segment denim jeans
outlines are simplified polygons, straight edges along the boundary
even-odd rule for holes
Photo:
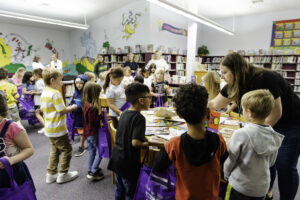
[[[99,157],[98,150],[98,137],[96,136],[88,136],[86,140],[88,144],[88,149],[89,153],[88,160],[88,171],[95,173],[99,168],[100,163],[102,159],[102,158]]]
[[[137,182],[137,178],[127,179],[122,177],[116,173],[115,174],[115,200],[129,200],[133,199],[135,193]]]
[[[280,196],[280,200],[293,200],[295,197],[298,189],[299,183],[299,176],[297,168],[297,164],[300,152],[300,125],[292,125],[287,128],[280,128],[274,129],[278,132],[286,136],[285,137],[280,148],[279,147],[278,155],[276,161],[275,166],[270,169],[271,179],[270,188],[272,188],[276,175],[276,169],[278,176],[278,183]]]

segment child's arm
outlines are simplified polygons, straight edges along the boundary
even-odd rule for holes
[[[169,85],[165,84],[164,86],[164,90],[165,89],[167,94],[169,95],[171,92]]]
[[[133,139],[132,142],[132,146],[136,148],[144,148],[149,146],[149,144],[146,140],[146,142],[142,142],[141,140]]]
[[[32,155],[33,155],[34,151],[34,149],[31,143],[25,130],[22,130],[13,140],[16,145],[20,148],[21,148],[21,152],[14,156],[10,157],[6,157],[9,161],[11,165],[13,165],[17,163],[26,159]],[[2,163],[0,161],[0,169],[4,168]]]
[[[159,172],[162,171],[166,170],[172,163],[172,161],[170,160],[168,155],[164,147],[163,146],[160,150],[160,152],[156,155],[154,160],[153,167],[154,170]]]
[[[22,93],[28,95],[26,94],[31,94],[31,91],[27,91],[27,88],[25,87],[22,88]]]
[[[19,98],[19,94],[17,90],[17,88],[15,85],[12,90],[12,96],[17,100]]]
[[[242,146],[245,141],[243,138],[243,133],[239,133],[239,131],[235,131],[235,132],[229,142],[227,150],[229,155],[224,164],[224,177],[227,181],[232,171],[237,165],[237,160],[239,159],[241,151],[242,151]]]
[[[63,115],[64,114],[66,114],[73,111],[77,109],[77,105],[75,104],[71,105],[73,106],[69,106],[67,107],[63,110],[59,112],[59,113]]]
[[[107,103],[110,109],[111,109],[120,116],[122,113],[122,111],[117,107],[116,106],[114,103],[114,98],[107,98]]]
[[[154,92],[154,86],[152,82],[151,86],[150,93],[151,96],[158,97],[159,94]]]

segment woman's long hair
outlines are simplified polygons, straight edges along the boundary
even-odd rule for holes
[[[220,64],[228,68],[232,72],[233,76],[233,81],[232,85],[228,85],[228,98],[234,100],[238,101],[241,99],[242,95],[246,93],[250,83],[253,77],[259,74],[264,70],[263,68],[255,67],[254,65],[247,63],[243,56],[237,53],[231,53],[227,55],[226,55]]]

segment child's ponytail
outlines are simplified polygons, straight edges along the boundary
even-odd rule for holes
[[[107,74],[104,85],[103,86],[104,92],[106,92],[106,90],[109,86],[110,80],[111,78],[115,78],[124,77],[124,73],[123,68],[118,66],[119,67],[116,67],[112,68],[108,74]]]
[[[106,76],[104,86],[103,84],[104,93],[106,93],[106,90],[109,86],[110,80],[110,76],[111,72],[109,72]]]

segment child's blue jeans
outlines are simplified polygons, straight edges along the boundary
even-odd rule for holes
[[[102,158],[99,157],[98,150],[98,137],[96,136],[88,136],[86,140],[88,144],[89,157],[88,158],[88,170],[93,173],[94,173],[99,169],[99,165],[102,159]]]

